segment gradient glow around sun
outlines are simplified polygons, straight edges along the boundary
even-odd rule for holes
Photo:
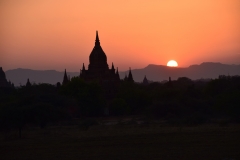
[[[167,64],[167,66],[172,67],[177,67],[178,65],[178,63],[174,60],[170,60]]]

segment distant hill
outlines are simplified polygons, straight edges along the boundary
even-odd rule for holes
[[[174,67],[169,67],[161,65],[155,65],[151,64],[146,67],[142,69],[138,69],[132,70],[133,77],[135,81],[142,82],[143,79],[146,74],[148,80],[157,81],[161,81],[166,80],[170,77],[174,80],[178,79],[180,77],[187,77],[193,80],[199,79],[218,78],[219,75],[240,75],[240,65],[230,65],[218,63],[209,62],[205,62],[199,65],[192,65],[186,68]],[[124,78],[125,74],[128,74],[128,70],[127,72],[120,72],[120,77]]]
[[[144,68],[140,69],[136,69],[132,70],[133,77],[135,81],[140,82],[142,81],[146,74],[148,80],[156,81],[160,81],[167,80],[170,76],[173,80],[179,77],[187,77],[194,80],[204,78],[202,79],[212,78],[216,78],[220,75],[240,75],[240,65],[230,65],[218,63],[206,62],[199,65],[193,65],[186,68],[182,68],[178,67],[178,68],[169,67],[161,65],[155,65],[151,64]],[[63,78],[64,72],[60,72],[53,70],[46,70],[40,71],[42,70],[19,69],[15,69],[11,70],[5,71],[7,80],[9,80],[15,84],[15,86],[25,85],[29,77],[31,82],[40,83],[46,83],[55,84],[58,82],[62,82]],[[121,80],[123,79],[126,73],[128,76],[128,70],[123,72],[119,72]],[[68,72],[68,74],[71,77],[79,75],[79,72]]]

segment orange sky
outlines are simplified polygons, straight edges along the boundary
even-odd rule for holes
[[[44,69],[53,69],[61,71],[65,68],[69,71],[79,71],[83,63],[88,66],[89,61],[88,59],[94,45],[96,31],[98,29],[102,48],[107,55],[109,66],[112,62],[122,71],[130,68],[142,68],[150,64],[155,64],[166,65],[169,60],[173,59],[177,61],[180,67],[186,67],[192,64],[199,64],[205,61],[217,61],[230,64],[240,64],[240,0],[153,0],[149,1],[143,0],[103,0],[99,1],[95,0],[7,0],[0,0],[0,65],[5,70],[17,68]]]

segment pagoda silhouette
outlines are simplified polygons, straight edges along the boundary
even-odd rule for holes
[[[118,67],[116,70],[113,63],[110,69],[109,66],[107,62],[107,57],[100,44],[99,36],[98,35],[98,31],[96,31],[96,35],[95,44],[91,53],[90,52],[88,69],[87,70],[83,62],[82,69],[80,69],[80,73],[79,77],[85,81],[90,82],[94,81],[99,83],[100,84],[105,88],[110,88],[106,90],[110,91],[111,93],[114,87],[115,89],[118,84],[121,82],[118,70]],[[65,85],[72,80],[70,78],[67,74],[66,70],[66,68],[64,74],[62,84]],[[133,77],[131,71],[131,67],[129,70],[129,75],[125,77],[124,81],[134,82]]]
[[[98,31],[96,31],[96,36],[95,45],[89,57],[89,62],[88,69],[86,69],[84,63],[83,64],[82,68],[80,71],[80,78],[84,79],[86,81],[99,81],[100,83],[107,82],[116,82],[116,83],[120,81],[120,77],[118,71],[118,67],[116,70],[113,63],[112,62],[111,70],[109,67],[107,61],[107,57],[100,44],[99,36],[98,35]]]

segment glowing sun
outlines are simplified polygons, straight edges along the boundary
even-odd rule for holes
[[[170,60],[167,64],[167,66],[172,67],[177,67],[178,65],[178,63],[174,60]]]

